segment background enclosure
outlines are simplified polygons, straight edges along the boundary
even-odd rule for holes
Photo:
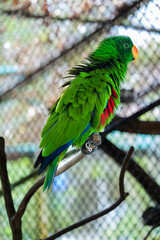
[[[48,111],[56,100],[63,89],[59,87],[66,81],[67,71],[87,57],[89,53],[95,49],[99,42],[106,37],[117,35],[129,35],[140,52],[138,61],[129,65],[127,76],[122,88],[121,105],[116,114],[116,119],[128,117],[159,99],[160,93],[160,4],[158,0],[142,1],[92,0],[74,1],[70,0],[52,1],[33,0],[20,2],[7,0],[0,2],[0,111],[0,135],[5,137],[9,176],[13,187],[12,193],[17,208],[26,192],[39,177],[33,173],[33,165],[39,151],[40,133],[48,115]],[[153,195],[149,194],[144,186],[145,178],[141,179],[136,169],[128,172],[125,179],[125,188],[130,194],[126,201],[115,210],[107,215],[97,220],[61,237],[62,240],[73,239],[116,240],[135,239],[140,240],[145,237],[151,227],[143,225],[142,214],[148,207],[160,204],[160,198],[152,196],[160,189],[153,187],[152,182],[160,183],[160,107],[156,106],[141,116],[133,122],[127,124],[107,134],[106,138],[113,144],[109,151],[104,152],[101,148],[91,155],[86,157],[77,165],[55,179],[52,191],[44,194],[40,188],[31,200],[23,217],[23,240],[43,238],[67,226],[109,206],[119,197],[118,181],[120,168],[119,161],[121,150],[127,151],[132,144],[135,149],[133,160],[144,171],[147,182],[149,177],[153,180],[147,188],[152,191]],[[7,218],[1,190],[0,201],[0,239],[11,239],[11,232]],[[160,239],[160,228],[156,228],[148,239]],[[28,181],[23,179],[28,176]]]

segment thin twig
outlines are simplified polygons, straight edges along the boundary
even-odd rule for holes
[[[108,208],[105,209],[105,210],[98,213],[82,220],[70,226],[63,229],[47,238],[43,239],[44,240],[53,240],[67,233],[84,225],[91,222],[92,221],[93,221],[107,214],[113,210],[121,204],[124,200],[125,199],[120,198]],[[40,240],[42,240],[41,238]]]
[[[143,240],[147,240],[147,239],[150,235],[153,230],[158,227],[159,227],[159,224],[153,226],[152,227],[144,238]]]
[[[128,164],[134,151],[134,147],[131,147],[128,152],[124,159],[124,161],[123,161],[121,170],[119,179],[119,183],[120,197],[123,199],[125,199],[128,194],[129,193],[125,193],[124,190],[124,178],[125,172],[128,166]]]
[[[95,214],[80,221],[63,229],[47,238],[43,239],[46,240],[52,240],[57,238],[67,233],[84,225],[101,217],[107,214],[113,210],[123,202],[128,195],[128,193],[125,193],[124,190],[124,175],[128,165],[129,160],[135,148],[131,147],[124,160],[121,170],[119,178],[119,185],[121,189],[120,190],[120,198],[108,208],[100,212]]]
[[[160,187],[152,177],[148,174],[132,159],[131,159],[128,166],[128,170],[136,180],[140,183],[151,198],[153,200],[160,204]],[[115,162],[121,166],[123,162],[122,161],[122,160],[125,156],[125,152],[123,151],[111,142],[104,136],[100,135],[102,136],[102,144],[100,145],[100,149],[101,149],[107,154],[113,158]]]

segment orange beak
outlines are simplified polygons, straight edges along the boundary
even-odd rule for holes
[[[138,57],[138,49],[133,45],[132,51],[133,57],[134,62],[136,62],[136,61]]]

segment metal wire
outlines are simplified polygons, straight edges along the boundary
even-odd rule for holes
[[[130,63],[125,82],[122,87],[122,100],[120,108],[115,115],[119,117],[128,117],[158,99],[160,95],[160,28],[159,24],[160,18],[159,0],[141,1],[129,1],[125,0],[117,1],[90,0],[78,1],[64,0],[58,1],[40,1],[25,1],[13,6],[12,1],[0,2],[0,46],[1,50],[0,59],[0,133],[6,139],[6,150],[8,161],[8,169],[10,180],[13,185],[12,195],[17,209],[25,193],[39,177],[32,174],[34,162],[39,151],[40,133],[48,115],[48,111],[56,100],[63,89],[59,87],[66,81],[67,71],[86,57],[94,49],[103,38],[115,35],[129,35],[139,51],[139,60],[135,63]],[[100,149],[93,154],[88,156],[75,166],[63,174],[57,177],[50,192],[44,193],[40,189],[31,200],[23,217],[23,240],[44,238],[65,227],[106,208],[119,197],[118,179],[121,166],[110,156]],[[156,201],[147,193],[145,189],[130,172],[126,172],[125,188],[129,195],[125,202],[111,213],[99,219],[61,237],[62,240],[70,239],[119,240],[143,240],[151,228],[143,225],[142,214],[148,207],[157,205]],[[133,160],[159,185],[160,181],[160,166],[159,162],[160,156],[160,135],[151,132],[155,122],[160,121],[160,107],[157,106],[139,117],[140,121],[152,121],[153,123],[147,134],[143,134],[117,130],[107,134],[107,138],[121,150],[127,151],[132,144],[135,149]],[[0,195],[0,239],[11,239],[11,232],[7,218],[2,195]],[[160,232],[157,227],[151,233],[151,239],[160,239]],[[25,181],[22,179],[29,175]]]

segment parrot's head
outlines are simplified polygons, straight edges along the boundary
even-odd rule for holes
[[[89,59],[94,62],[97,61],[105,64],[106,63],[111,60],[111,61],[114,60],[114,59],[124,63],[127,64],[131,61],[133,60],[137,61],[136,60],[138,56],[138,51],[136,47],[133,44],[132,40],[127,36],[115,36],[113,37],[107,38],[100,43],[98,47],[94,52],[89,55]]]
[[[118,52],[118,56],[122,62],[128,63],[133,60],[136,61],[138,57],[138,51],[137,49],[130,38],[131,37],[123,36],[118,36],[120,37],[116,37],[112,39],[115,41],[116,48]]]

